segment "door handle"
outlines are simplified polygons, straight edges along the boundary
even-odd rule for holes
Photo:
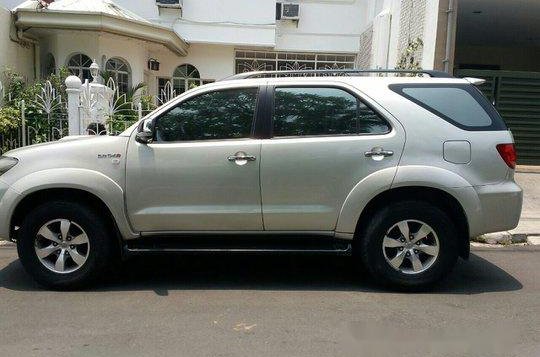
[[[256,159],[256,157],[251,155],[249,155],[244,152],[238,152],[233,155],[227,157],[227,160],[231,162],[238,162],[236,163],[242,162],[255,161]]]
[[[375,147],[370,150],[372,151],[367,151],[364,153],[365,157],[371,157],[375,159],[376,158],[380,157],[381,159],[385,157],[391,156],[395,153],[393,151],[389,150],[385,150],[381,147]]]
[[[255,161],[256,159],[256,157],[248,155],[246,156],[241,156],[235,155],[233,156],[229,156],[227,159],[232,162],[235,161],[244,161],[242,160],[249,161]]]

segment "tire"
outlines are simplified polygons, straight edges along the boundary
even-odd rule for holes
[[[443,278],[450,272],[456,263],[458,256],[458,245],[455,225],[448,215],[435,206],[423,201],[401,201],[389,205],[379,210],[371,217],[369,225],[359,232],[355,240],[355,248],[363,266],[375,280],[393,288],[408,290],[421,290],[429,287]],[[431,228],[431,232],[417,242],[415,238],[423,236]],[[403,232],[409,230],[409,238],[405,240]],[[438,256],[434,256],[436,250]]]
[[[107,268],[114,258],[113,252],[114,248],[112,233],[102,216],[90,208],[82,204],[70,201],[52,201],[41,204],[30,212],[25,218],[18,232],[17,247],[19,258],[24,268],[37,283],[48,288],[63,290],[80,288],[86,286],[92,282]],[[64,230],[66,237],[62,238]]]

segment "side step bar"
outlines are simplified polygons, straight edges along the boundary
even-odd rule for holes
[[[259,237],[230,237],[224,236],[218,237],[196,236],[170,236],[168,237],[147,237],[125,242],[124,251],[127,255],[138,255],[150,253],[222,254],[315,254],[348,255],[352,253],[351,241],[341,240],[329,237]]]

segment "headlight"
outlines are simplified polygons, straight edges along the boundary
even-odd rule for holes
[[[16,158],[1,156],[0,159],[0,175],[2,175],[18,163],[18,161]]]

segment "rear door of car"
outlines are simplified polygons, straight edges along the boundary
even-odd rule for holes
[[[353,188],[366,177],[380,170],[397,167],[405,139],[404,129],[394,120],[389,120],[389,114],[375,102],[352,87],[344,83],[323,81],[313,84],[274,81],[270,80],[267,88],[269,108],[269,139],[263,141],[261,149],[261,190],[264,226],[266,231],[334,231],[342,204]]]

